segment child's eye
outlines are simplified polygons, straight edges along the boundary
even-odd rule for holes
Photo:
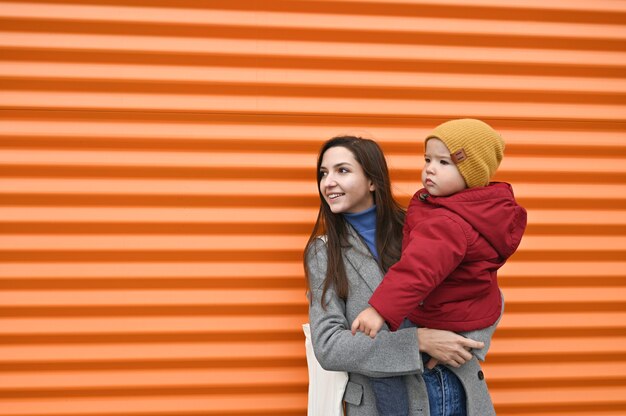
[[[449,165],[449,162],[445,160],[442,160],[440,163],[443,165]]]
[[[430,163],[430,158],[425,157],[427,158],[423,159],[425,160],[425,163]]]

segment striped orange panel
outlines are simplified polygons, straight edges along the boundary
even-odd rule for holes
[[[0,416],[305,416],[307,403],[307,373],[301,324],[307,320],[301,253],[318,208],[314,168],[317,149],[324,139],[346,132],[376,138],[387,152],[396,194],[404,204],[418,187],[423,136],[438,123],[454,117],[480,117],[502,132],[507,142],[506,155],[496,179],[512,182],[519,200],[529,211],[529,229],[520,249],[499,275],[508,306],[484,368],[499,416],[626,415],[626,3],[608,0],[530,0],[505,2],[492,0],[213,0],[31,0],[0,3],[0,369]]]

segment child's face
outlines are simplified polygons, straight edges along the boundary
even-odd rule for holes
[[[467,188],[464,180],[458,169],[452,160],[449,150],[441,140],[433,138],[428,140],[425,151],[425,164],[422,173],[422,183],[430,195],[437,196],[448,196],[458,192]]]

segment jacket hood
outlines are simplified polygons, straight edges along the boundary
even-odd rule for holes
[[[418,191],[416,198],[435,206],[441,206],[457,214],[466,221],[489,242],[503,259],[510,257],[519,246],[527,224],[527,211],[516,202],[511,185],[507,183],[500,183],[496,182],[487,186],[467,189],[448,197],[422,196],[427,193],[425,189]]]

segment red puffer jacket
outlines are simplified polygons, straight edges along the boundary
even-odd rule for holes
[[[511,186],[506,183],[492,183],[488,186],[468,189],[447,197],[436,197],[428,195],[424,189],[417,192],[410,202],[404,227],[403,249],[400,261],[390,268],[369,302],[385,319],[392,330],[396,330],[406,316],[420,326],[455,331],[468,331],[487,327],[496,322],[501,312],[502,300],[497,281],[497,271],[515,251],[519,245],[527,223],[527,213],[515,200]]]

